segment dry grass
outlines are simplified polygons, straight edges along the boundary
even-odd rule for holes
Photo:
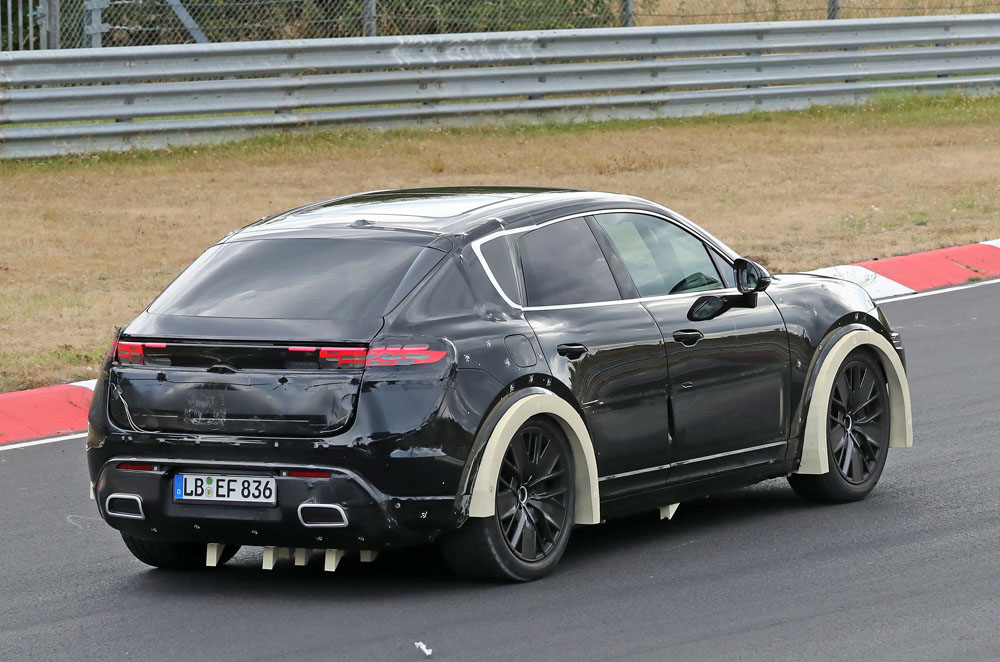
[[[0,164],[0,392],[92,376],[115,323],[129,322],[189,261],[226,232],[268,213],[337,194],[376,188],[470,184],[542,184],[633,193],[659,201],[693,218],[735,248],[777,270],[798,270],[1000,237],[1000,99],[887,100],[869,107],[803,113],[557,127],[375,133],[359,131],[268,139],[215,148]]]

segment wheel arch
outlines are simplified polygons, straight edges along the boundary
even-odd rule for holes
[[[599,486],[595,452],[589,432],[580,414],[569,402],[552,392],[541,388],[530,388],[501,402],[489,417],[496,423],[484,427],[478,444],[482,449],[478,454],[478,468],[471,477],[467,513],[469,517],[492,517],[495,513],[495,493],[501,464],[509,440],[524,423],[534,417],[545,416],[558,424],[569,444],[573,455],[576,502],[574,517],[574,524],[596,524],[600,522]]]
[[[890,342],[882,335],[871,329],[860,325],[853,325],[839,330],[823,341],[823,351],[811,372],[806,396],[807,400],[805,421],[799,467],[792,473],[805,474],[826,474],[829,470],[826,423],[828,399],[822,395],[830,392],[837,373],[844,360],[851,352],[860,347],[866,347],[871,351],[882,368],[888,385],[890,412],[890,447],[901,448],[911,447],[913,440],[911,403],[908,383],[902,361]]]

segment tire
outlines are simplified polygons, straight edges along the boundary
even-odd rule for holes
[[[206,544],[192,543],[179,543],[159,541],[136,538],[123,533],[122,537],[125,544],[134,557],[146,564],[157,568],[169,570],[194,570],[206,568]],[[221,566],[230,560],[240,549],[240,545],[226,545],[217,565]]]
[[[890,402],[887,385],[883,370],[870,352],[862,348],[854,351],[846,357],[839,369],[828,399],[827,414],[827,449],[830,471],[821,475],[793,474],[787,478],[791,486],[801,498],[822,503],[842,503],[862,500],[874,489],[883,471],[889,447]]]
[[[490,517],[468,519],[461,528],[442,540],[441,546],[444,557],[453,570],[462,576],[511,582],[532,581],[551,574],[566,548],[574,521],[575,497],[573,456],[567,440],[558,426],[547,418],[538,417],[529,420],[513,435],[504,454],[496,489],[496,513]]]

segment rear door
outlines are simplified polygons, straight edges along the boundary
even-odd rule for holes
[[[733,274],[723,274],[717,266],[725,263],[699,238],[678,225],[658,217],[640,213],[609,213],[595,215],[598,226],[606,233],[629,272],[644,304],[661,331],[669,367],[669,393],[674,443],[670,481],[685,481],[718,472],[782,459],[788,430],[790,369],[788,344],[783,320],[774,303],[764,293],[757,296],[755,307],[734,308],[711,320],[692,322],[686,317],[693,303],[704,294],[738,294],[727,286]]]
[[[548,224],[519,236],[516,242],[524,288],[525,316],[537,336],[552,374],[569,387],[581,407],[594,442],[601,480],[601,494],[604,499],[662,486],[666,477],[661,467],[669,461],[666,402],[667,366],[661,337],[653,318],[638,301],[624,301],[606,258],[587,220],[581,217]]]

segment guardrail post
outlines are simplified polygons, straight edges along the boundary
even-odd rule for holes
[[[106,23],[102,23],[102,10],[110,5],[109,0],[85,0],[84,5],[84,13],[83,40],[86,47],[100,48],[102,45],[102,34],[110,30],[110,25]]]
[[[621,0],[620,7],[620,23],[622,27],[634,27],[634,0]]]
[[[60,49],[60,0],[40,0],[36,15],[36,19],[39,29],[39,44],[41,49]]]
[[[363,0],[362,13],[363,35],[367,37],[377,35],[377,0]]]
[[[827,20],[833,20],[838,19],[840,14],[840,0],[828,0],[828,11]]]

